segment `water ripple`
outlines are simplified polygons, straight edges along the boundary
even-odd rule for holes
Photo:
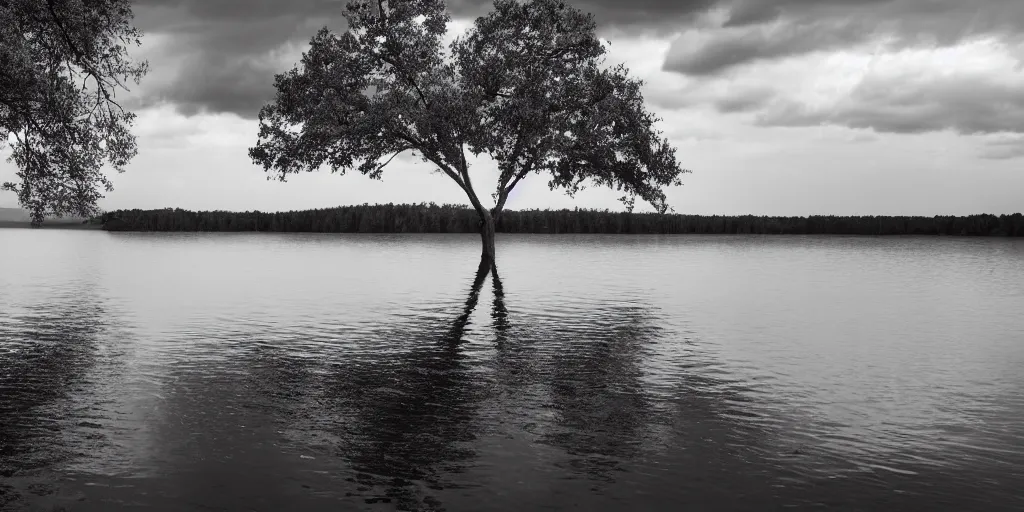
[[[354,509],[641,509],[711,508],[732,510],[821,506],[857,510],[1024,510],[1024,401],[1021,397],[1023,252],[1000,241],[802,237],[506,237],[501,240],[500,276],[473,272],[474,237],[234,236],[17,232],[0,229],[0,243],[18,244],[21,253],[0,252],[0,267],[25,269],[0,275],[0,509],[115,510],[137,504],[175,509],[230,508],[327,510]]]

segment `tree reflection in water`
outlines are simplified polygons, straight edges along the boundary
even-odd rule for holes
[[[463,338],[471,316],[477,306],[482,288],[493,267],[482,261],[477,270],[462,311],[447,328],[437,329],[433,326],[400,325],[401,330],[381,334],[402,339],[381,340],[388,345],[412,346],[407,350],[339,366],[326,390],[346,428],[336,435],[340,442],[338,455],[349,461],[355,474],[350,480],[358,486],[354,493],[365,497],[368,502],[393,500],[400,509],[436,508],[441,506],[435,491],[458,486],[457,480],[446,476],[461,473],[475,455],[470,445],[482,428],[476,418],[478,408],[488,395],[488,387],[462,349]]]
[[[581,471],[599,480],[610,481],[614,479],[613,473],[622,470],[622,462],[642,454],[657,412],[641,380],[642,374],[640,367],[644,342],[650,341],[652,333],[644,324],[644,309],[626,306],[614,317],[605,319],[609,324],[598,323],[572,340],[562,338],[562,353],[552,361],[548,376],[551,393],[551,405],[558,414],[555,427],[541,436],[541,441],[561,447],[572,457],[569,463],[574,470]]]
[[[560,321],[527,317],[533,322],[513,323],[505,303],[504,287],[496,268],[479,266],[462,311],[446,329],[401,324],[385,343],[411,349],[338,364],[324,395],[325,407],[343,428],[336,431],[340,456],[351,462],[358,494],[371,501],[386,500],[404,509],[440,508],[442,499],[459,502],[466,500],[450,490],[462,487],[493,488],[487,492],[512,495],[517,484],[502,475],[507,471],[538,472],[525,478],[545,479],[542,474],[557,471],[561,480],[574,474],[587,483],[584,490],[611,483],[635,461],[657,456],[674,417],[644,383],[643,359],[660,336],[649,309],[631,301],[607,301],[586,312],[578,311]],[[487,357],[478,357],[479,350],[464,337],[488,274],[492,279],[492,299],[489,327],[495,338]],[[502,460],[492,458],[490,444],[527,432],[529,443],[549,446],[556,451],[539,459],[536,452],[508,450]],[[479,497],[468,499],[476,507],[495,508],[495,504],[484,506]]]
[[[651,390],[645,380],[644,360],[661,336],[651,310],[632,300],[602,301],[587,311],[572,311],[560,320],[524,315],[522,323],[514,323],[505,303],[504,287],[496,268],[479,265],[460,312],[450,321],[403,321],[367,332],[372,342],[367,350],[344,351],[328,361],[290,357],[285,350],[262,344],[249,352],[251,380],[261,397],[278,397],[269,414],[318,453],[346,462],[334,484],[349,498],[366,503],[385,503],[403,510],[434,510],[455,504],[479,508],[508,508],[482,502],[481,490],[509,495],[517,491],[515,482],[502,479],[505,471],[537,472],[524,478],[545,479],[544,473],[556,472],[559,480],[573,478],[585,483],[582,491],[601,490],[642,461],[660,456],[680,414],[695,423],[717,421],[721,435],[736,435],[744,428],[728,422],[723,396],[690,393],[688,400],[700,403],[676,403],[692,409],[681,413]],[[534,448],[495,460],[491,444],[526,433],[528,446],[547,446],[550,453],[539,458]],[[489,275],[493,289],[488,325],[473,325],[483,288]],[[485,335],[481,344],[466,338],[472,324],[473,338]],[[718,383],[702,382],[694,385],[715,387]],[[329,368],[318,376],[317,365]]]
[[[730,380],[713,354],[679,349],[686,341],[668,333],[669,320],[639,297],[572,298],[564,304],[506,290],[496,267],[478,266],[464,299],[422,315],[388,315],[392,322],[367,322],[353,328],[303,324],[292,310],[261,323],[258,314],[246,319],[200,318],[192,331],[177,329],[159,342],[159,358],[122,388],[115,370],[125,357],[109,350],[116,311],[85,289],[0,319],[0,508],[35,501],[32,493],[52,493],[72,460],[98,460],[77,466],[93,472],[69,484],[86,502],[71,501],[73,510],[114,510],[132,503],[163,510],[236,509],[275,510],[325,510],[375,508],[410,510],[614,509],[673,510],[689,507],[736,510],[824,504],[865,508],[974,509],[995,495],[997,504],[1014,503],[1008,477],[986,462],[959,461],[957,467],[913,467],[914,474],[870,474],[820,445],[804,446],[795,441],[801,417],[777,394],[759,392],[753,383]],[[112,441],[124,444],[133,457],[117,476],[98,470],[115,451],[100,449]],[[129,402],[157,416],[121,414]],[[142,427],[146,435],[123,434]]]
[[[98,339],[107,327],[103,323],[109,316],[88,285],[67,290],[44,301],[16,308],[11,304],[8,311],[22,311],[4,315],[0,324],[0,507],[30,495],[45,495],[53,492],[54,486],[43,473],[85,455],[83,449],[97,446],[104,438],[102,426],[89,412],[92,405],[79,399],[94,383],[89,374],[98,363]]]

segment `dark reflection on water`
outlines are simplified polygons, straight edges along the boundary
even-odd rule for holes
[[[541,375],[550,388],[550,404],[556,419],[551,429],[540,436],[540,441],[563,449],[570,457],[567,468],[602,481],[614,481],[624,462],[636,457],[645,456],[646,442],[654,433],[649,430],[659,419],[657,411],[641,380],[642,370],[637,366],[643,355],[643,344],[651,341],[654,331],[648,324],[644,309],[638,306],[629,306],[607,312],[613,315],[596,319],[594,324],[574,332],[561,329],[550,332],[561,353],[548,362],[531,357],[532,364],[549,364]]]
[[[885,400],[864,399],[857,388],[841,407],[865,404],[883,420],[858,428],[813,400],[818,389],[777,384],[788,367],[777,364],[769,376],[728,367],[711,342],[688,324],[695,316],[667,310],[654,291],[621,289],[614,293],[596,277],[592,289],[552,284],[550,294],[511,264],[512,271],[482,266],[455,291],[360,322],[346,322],[361,310],[313,311],[316,303],[292,304],[307,291],[280,298],[282,304],[264,310],[255,294],[243,304],[196,295],[211,311],[192,316],[177,313],[171,301],[132,308],[131,301],[147,300],[122,281],[100,272],[88,279],[34,283],[10,278],[12,294],[0,296],[0,510],[32,510],[746,510],[830,507],[845,510],[1024,510],[1021,400],[1001,386],[984,399],[958,400],[963,387],[944,391],[965,422],[883,412]],[[146,318],[170,319],[158,328],[148,326]],[[346,307],[372,309],[352,301]]]
[[[58,303],[39,304],[40,314],[14,316],[7,321],[19,323],[19,337],[6,337],[4,345],[0,351],[0,394],[5,397],[0,406],[0,412],[7,421],[0,424],[0,472],[8,476],[15,470],[10,461],[17,457],[21,462],[18,469],[27,470],[45,467],[58,461],[60,450],[52,450],[62,444],[62,419],[68,416],[66,397],[69,392],[80,391],[84,383],[84,376],[94,360],[96,326],[89,320],[96,318],[97,308],[83,308],[83,304]]]
[[[367,497],[367,502],[394,502],[401,509],[439,508],[440,503],[435,491],[459,487],[457,479],[448,476],[463,472],[476,456],[471,444],[483,428],[478,419],[480,403],[488,397],[487,381],[474,373],[473,364],[461,348],[464,332],[477,303],[490,268],[482,262],[476,273],[464,307],[450,323],[425,327],[403,325],[381,332],[387,341],[410,349],[389,357],[336,363],[325,383],[327,396],[334,397],[329,406],[337,416],[349,418],[336,432],[339,439],[338,451],[350,464],[356,476],[351,480],[360,485],[354,494]]]
[[[49,496],[57,490],[49,476],[52,469],[67,467],[71,461],[105,445],[108,431],[117,429],[103,412],[109,403],[96,393],[97,378],[113,383],[117,378],[105,368],[99,368],[113,347],[100,347],[99,338],[116,339],[112,329],[103,323],[109,313],[89,283],[75,282],[69,287],[17,311],[8,309],[0,317],[0,508],[32,496]]]

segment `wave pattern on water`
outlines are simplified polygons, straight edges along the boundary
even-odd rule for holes
[[[1024,507],[1024,409],[1019,314],[1024,251],[1006,243],[814,238],[773,242],[758,238],[504,238],[497,271],[450,263],[476,251],[473,237],[419,238],[67,234],[44,238],[28,230],[11,235],[26,254],[0,251],[0,268],[24,268],[0,278],[0,509],[114,510],[142,505],[161,510],[237,509],[559,510],[564,508],[665,510],[692,507],[731,510],[824,506],[850,510],[1018,510]],[[966,301],[975,295],[989,298],[982,309]]]

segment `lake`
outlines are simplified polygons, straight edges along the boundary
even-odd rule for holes
[[[791,236],[498,235],[497,273],[476,280],[480,238],[472,235],[125,233],[0,228],[0,510],[136,510],[770,510],[828,507],[841,510],[1024,510],[1024,240],[999,238]]]

